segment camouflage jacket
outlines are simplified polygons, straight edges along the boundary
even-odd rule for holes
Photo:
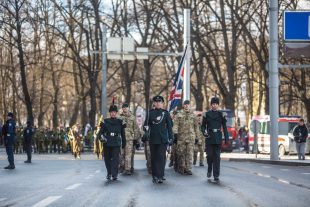
[[[199,127],[195,114],[189,110],[185,110],[183,109],[176,115],[174,124],[173,129],[174,134],[178,134],[178,143],[181,142],[194,143],[196,138],[199,138],[200,134],[199,133]]]
[[[136,123],[135,116],[129,112],[127,114],[123,113],[121,113],[119,118],[123,121],[124,124],[126,124],[125,133],[126,140],[129,141],[136,140],[137,138],[137,127]]]

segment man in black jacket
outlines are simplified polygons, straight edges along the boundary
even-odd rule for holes
[[[3,127],[2,131],[4,138],[4,144],[6,148],[6,152],[8,157],[9,165],[3,169],[15,169],[14,160],[13,147],[16,141],[16,124],[13,118],[14,116],[12,112],[9,112],[7,117],[9,117]]]
[[[308,135],[308,130],[306,126],[305,127],[304,119],[300,119],[299,121],[299,125],[298,125],[294,128],[293,133],[294,139],[296,143],[296,148],[299,161],[300,160],[305,160],[305,150],[306,142]]]
[[[203,114],[203,118],[201,128],[202,132],[206,138],[205,141],[207,153],[207,158],[208,168],[207,177],[210,178],[213,170],[214,181],[219,183],[220,167],[220,158],[222,139],[224,134],[225,144],[229,138],[227,129],[226,124],[226,119],[223,115],[218,109],[219,105],[219,98],[213,97],[211,100],[211,109]]]
[[[118,110],[116,105],[111,105],[109,109],[110,117],[111,118],[104,119],[104,122],[100,130],[100,138],[99,138],[104,144],[104,159],[107,171],[107,179],[110,180],[112,175],[112,180],[117,180],[120,155],[120,147],[124,148],[126,145],[125,128],[126,126],[121,119],[116,118],[116,117]]]
[[[27,163],[31,163],[31,157],[32,149],[31,142],[32,144],[32,139],[34,132],[33,128],[32,127],[31,121],[27,121],[27,127],[24,129],[23,134],[24,140],[24,144],[25,150],[27,154],[27,160],[23,162]]]
[[[168,142],[172,142],[173,137],[172,130],[172,121],[170,115],[168,111],[163,109],[164,100],[162,96],[154,96],[153,100],[155,107],[154,109],[150,110],[147,118],[144,125],[145,129],[149,130],[150,135],[149,136],[149,140],[151,156],[151,165],[152,171],[153,183],[162,183],[164,179],[164,173],[166,158],[166,154],[167,146]]]

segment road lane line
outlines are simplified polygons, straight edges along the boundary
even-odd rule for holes
[[[290,184],[290,182],[285,180],[279,179],[278,180],[278,181],[286,184]]]
[[[302,173],[300,174],[306,175],[310,175],[310,173]]]
[[[63,196],[50,196],[33,205],[32,207],[43,207],[47,206],[57,200],[61,198]]]
[[[96,170],[95,173],[100,173],[102,171],[100,170]]]
[[[264,168],[272,168],[269,166],[261,166]]]
[[[81,183],[77,183],[75,184],[74,184],[66,188],[66,190],[71,190],[75,189],[81,185],[83,185]]]
[[[6,200],[8,198],[0,198],[0,202]]]
[[[282,171],[289,171],[289,169],[279,169]]]

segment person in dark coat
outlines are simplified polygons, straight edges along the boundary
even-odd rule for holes
[[[172,121],[170,115],[168,111],[163,109],[164,100],[162,96],[154,96],[153,100],[155,108],[150,110],[148,116],[145,121],[144,125],[144,129],[149,132],[149,141],[151,156],[151,165],[152,171],[153,183],[162,183],[164,179],[164,172],[166,160],[166,156],[167,144],[172,142],[173,137],[172,128]]]
[[[34,132],[33,128],[32,127],[31,121],[27,121],[27,126],[24,130],[23,133],[24,143],[24,147],[27,154],[27,160],[23,162],[27,163],[31,163],[31,159],[32,155],[31,157],[32,149],[32,139]]]
[[[306,142],[308,135],[308,130],[306,126],[305,127],[304,119],[300,119],[299,121],[299,125],[296,126],[293,131],[294,140],[296,143],[296,148],[299,161],[300,160],[305,160],[305,152]]]
[[[9,112],[7,116],[8,117],[6,122],[3,127],[2,131],[4,138],[4,144],[6,148],[6,151],[8,158],[9,165],[3,169],[15,169],[13,147],[16,141],[16,124],[14,120],[14,116],[12,112]]]
[[[211,100],[211,109],[203,114],[203,118],[201,128],[202,132],[206,138],[205,140],[207,154],[207,158],[208,168],[207,177],[210,178],[213,168],[213,173],[214,181],[217,182],[219,181],[220,169],[220,157],[222,141],[223,134],[224,132],[225,143],[227,143],[229,137],[226,125],[226,119],[223,115],[218,109],[219,105],[219,98],[213,97]]]
[[[107,179],[111,181],[111,176],[113,180],[117,180],[118,178],[118,171],[120,156],[120,147],[124,148],[126,145],[125,128],[126,126],[121,119],[116,118],[116,117],[118,110],[116,105],[113,105],[109,107],[110,118],[108,118],[104,119],[104,123],[101,125],[100,134],[100,138],[99,138],[103,143],[104,147],[103,152],[104,150],[104,159],[107,171]]]

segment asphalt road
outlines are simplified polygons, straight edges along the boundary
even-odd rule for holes
[[[221,168],[220,184],[209,183],[206,177],[206,167],[193,167],[193,176],[187,176],[179,175],[170,168],[166,168],[166,180],[164,184],[153,184],[150,177],[147,173],[142,155],[137,155],[135,162],[135,174],[131,176],[120,175],[118,181],[110,182],[105,181],[106,172],[103,160],[95,160],[93,155],[82,155],[82,160],[72,160],[71,155],[47,155],[35,156],[32,164],[23,164],[25,155],[17,156],[16,170],[6,170],[2,168],[7,165],[6,159],[0,159],[0,206],[42,207],[47,206],[63,207],[68,206],[101,206],[147,207],[200,206],[239,206],[282,206],[310,206],[310,167],[304,167],[284,166],[242,162],[234,162],[222,161]]]

